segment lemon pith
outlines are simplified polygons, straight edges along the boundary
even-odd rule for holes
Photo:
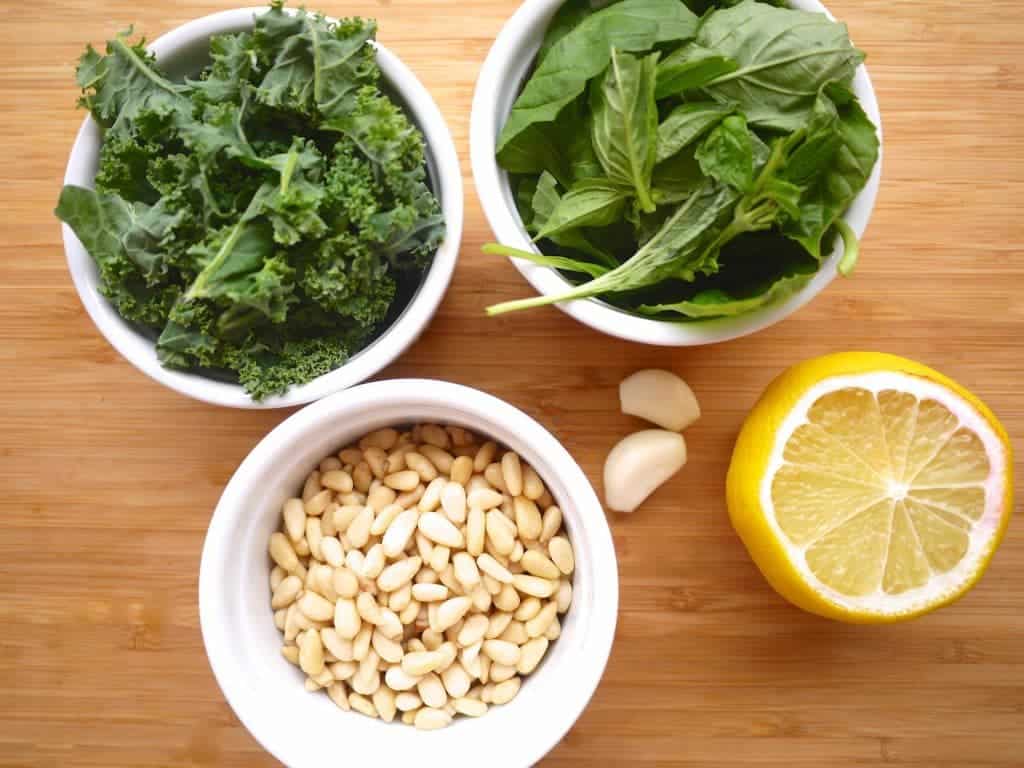
[[[759,568],[780,594],[807,610],[833,618],[861,622],[893,621],[924,613],[960,597],[981,575],[1004,532],[1012,505],[1012,462],[1008,439],[995,417],[979,400],[950,379],[911,360],[877,353],[838,353],[795,365],[770,385],[746,421],[735,448],[727,482],[730,518]]]

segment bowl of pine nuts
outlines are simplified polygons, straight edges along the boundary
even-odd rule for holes
[[[292,768],[365,758],[387,766],[414,760],[453,767],[478,765],[483,748],[490,766],[532,766],[572,727],[597,688],[611,649],[617,616],[618,580],[614,546],[600,502],[582,470],[560,443],[532,417],[493,396],[460,385],[430,380],[393,380],[367,384],[333,395],[296,412],[262,440],[236,470],[214,512],[203,549],[199,587],[200,619],[205,647],[216,679],[239,719],[267,750]]]

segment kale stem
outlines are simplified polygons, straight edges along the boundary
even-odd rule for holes
[[[280,190],[282,195],[287,194],[291,176],[294,171],[298,161],[298,149],[294,141],[286,158],[284,166],[281,172]]]
[[[844,219],[841,217],[836,219],[835,226],[839,233],[842,239],[844,248],[844,253],[837,266],[837,270],[841,276],[849,276],[853,272],[859,257],[859,242],[855,232]]]
[[[173,94],[177,94],[181,93],[181,89],[156,73],[130,46],[126,44],[122,38],[118,37],[111,41],[110,44],[147,78],[158,87]]]

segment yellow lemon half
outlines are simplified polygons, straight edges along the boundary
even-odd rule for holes
[[[959,598],[981,577],[1004,533],[1012,508],[1012,457],[1008,436],[993,414],[981,401],[957,383],[920,363],[884,353],[851,352],[827,355],[798,364],[782,374],[767,389],[746,420],[735,447],[727,479],[727,498],[731,520],[761,572],[781,595],[805,610],[834,619],[863,623],[893,622],[926,613]]]

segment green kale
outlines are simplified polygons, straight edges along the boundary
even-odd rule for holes
[[[254,30],[211,38],[209,66],[190,80],[171,82],[145,48],[120,36],[108,43],[105,56],[88,47],[78,66],[81,104],[91,112],[104,134],[94,189],[65,186],[55,213],[72,228],[98,266],[101,291],[124,318],[146,328],[156,339],[157,354],[164,366],[235,378],[256,400],[279,393],[337,368],[380,333],[410,299],[445,234],[440,205],[429,187],[422,134],[377,86],[380,76],[373,45],[376,23],[358,18],[335,22],[303,10],[287,13],[279,0],[256,18]]]

